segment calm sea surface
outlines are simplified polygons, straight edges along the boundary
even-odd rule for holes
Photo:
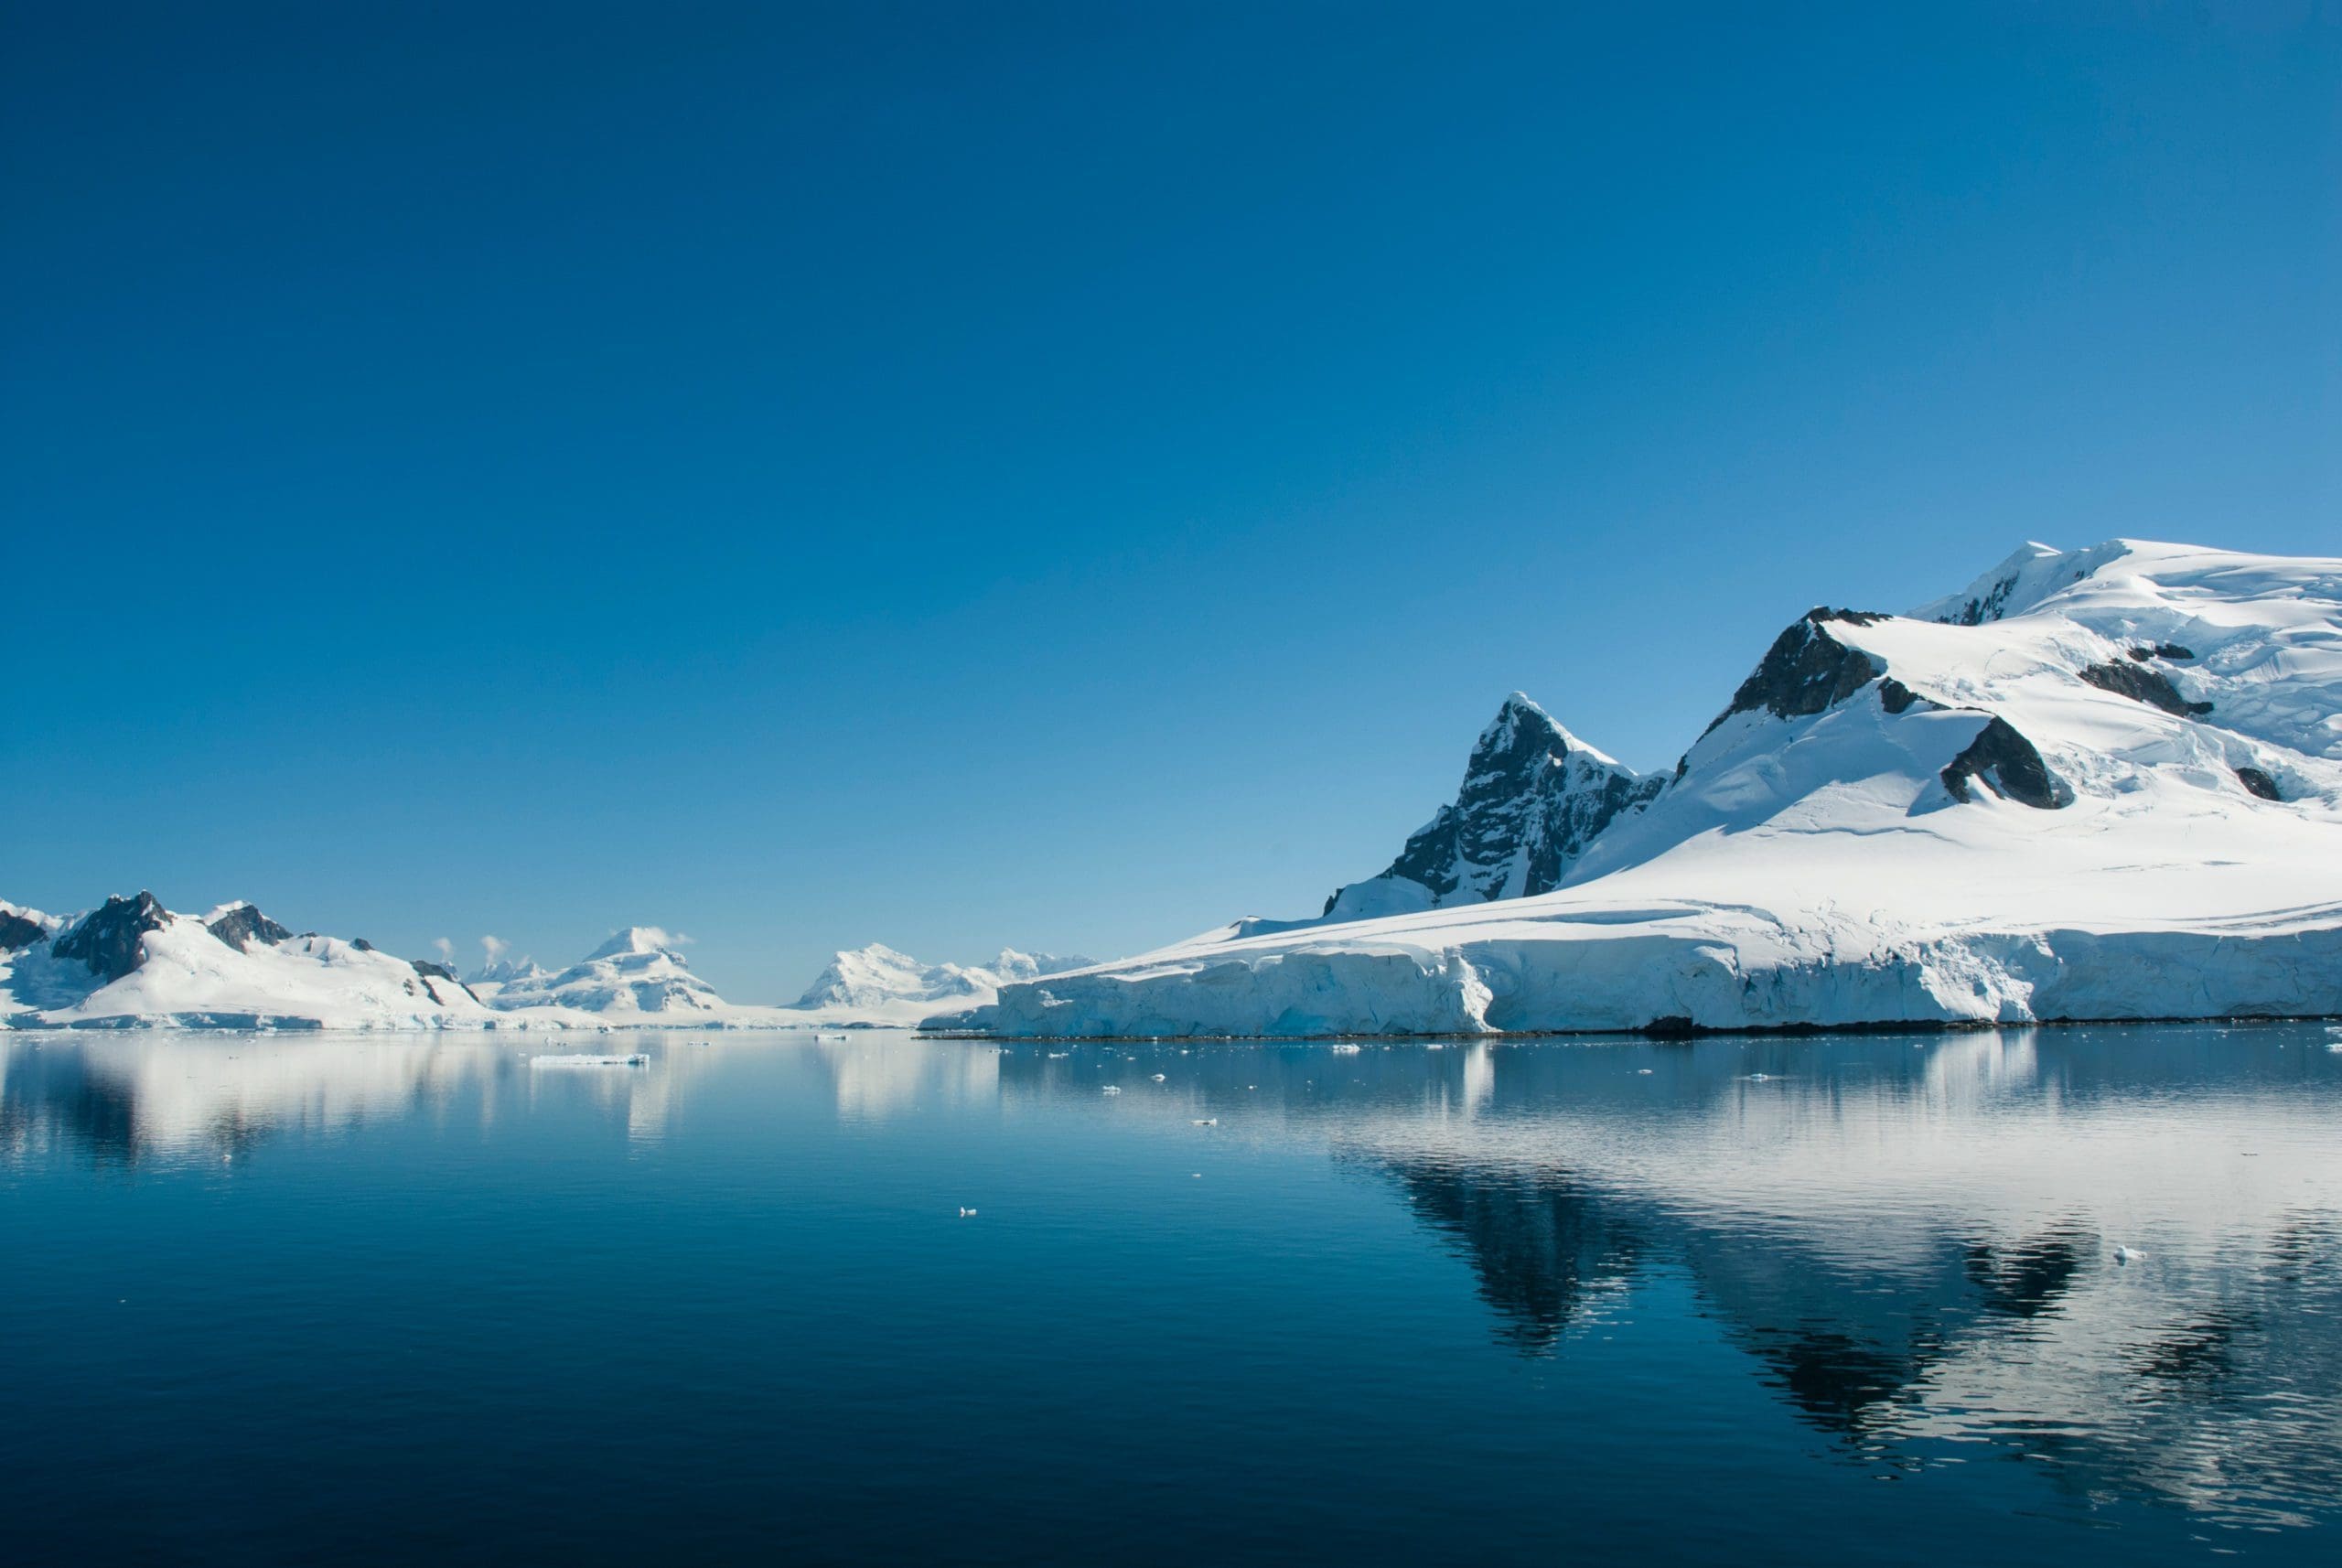
[[[2342,1562],[2342,1036],[2289,1025],[1660,1044],[1036,1047],[743,1036],[545,1041],[53,1035],[0,1038],[0,1555],[10,1563],[217,1562],[1716,1563]],[[532,1067],[545,1050],[644,1050],[639,1069]]]

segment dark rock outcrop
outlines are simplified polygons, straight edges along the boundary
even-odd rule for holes
[[[366,939],[359,938],[352,941],[351,946],[357,950],[369,952],[376,950],[373,944]]]
[[[436,981],[450,984],[476,1002],[481,1000],[470,985],[464,983],[448,965],[428,961],[408,960],[420,979],[423,990],[434,1002],[446,1006],[451,999],[442,994]]]
[[[1408,839],[1401,853],[1376,880],[1399,877],[1428,888],[1435,905],[1531,896],[1552,890],[1595,837],[1621,817],[1639,810],[1657,796],[1665,780],[1643,777],[1580,744],[1534,703],[1516,692],[1475,744],[1457,798]],[[1345,889],[1329,897],[1324,913],[1332,914]]]
[[[248,903],[238,906],[209,923],[206,929],[225,944],[242,950],[256,940],[268,945],[274,945],[292,939],[294,933],[261,912],[256,907]]]
[[[1972,799],[1972,783],[1979,780],[1999,796],[2041,810],[2060,809],[2072,803],[2072,789],[2052,773],[2031,741],[1996,714],[1961,753],[1939,776],[1955,800],[1965,803]]]
[[[2235,770],[2240,780],[2251,794],[2266,800],[2280,801],[2283,798],[2278,784],[2272,776],[2259,768],[2240,765]]]
[[[2192,660],[2197,657],[2190,650],[2172,642],[2132,647],[2128,651],[2133,660],[2142,662],[2155,659],[2176,660]]]
[[[141,940],[145,933],[162,928],[169,917],[150,892],[143,891],[134,899],[114,896],[57,940],[51,949],[54,957],[81,961],[90,972],[109,982],[122,978],[138,966],[143,957]]]
[[[1943,704],[1918,695],[1899,681],[1889,676],[1880,680],[1879,692],[1882,707],[1890,714],[1900,714],[1916,706],[1927,711],[1941,711]]]
[[[1872,655],[1836,640],[1824,628],[1832,621],[1867,626],[1885,618],[1865,612],[1832,609],[1818,607],[1782,632],[1724,709],[1708,727],[1709,732],[1736,714],[1763,710],[1781,718],[1812,715],[1837,704],[1885,672],[1882,663]]]
[[[13,951],[38,942],[47,935],[46,928],[27,917],[9,910],[0,910],[0,952]]]
[[[2097,688],[2156,707],[2176,716],[2193,716],[2211,713],[2213,704],[2208,702],[2191,702],[2185,698],[2162,671],[2111,661],[2090,666],[2079,671],[2080,679]]]

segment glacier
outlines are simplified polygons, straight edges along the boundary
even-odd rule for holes
[[[1735,1030],[2342,1014],[2342,559],[2272,557],[2125,538],[2072,553],[2030,542],[1966,588],[1901,616],[1818,607],[1789,626],[1676,767],[1633,801],[1575,843],[1549,891],[1533,891],[1519,779],[1508,779],[1477,850],[1439,860],[1457,834],[1433,834],[1426,866],[1472,866],[1445,888],[1391,873],[1338,895],[1317,920],[1246,920],[1130,960],[1004,985],[993,1005],[936,1015],[929,1028],[1006,1036],[1133,1036]]]

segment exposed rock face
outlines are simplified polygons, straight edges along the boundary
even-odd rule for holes
[[[1739,687],[1726,709],[1707,727],[1711,731],[1736,714],[1763,710],[1783,719],[1819,714],[1842,701],[1884,672],[1878,661],[1869,654],[1839,642],[1825,630],[1828,621],[1844,621],[1857,626],[1874,624],[1886,618],[1864,612],[1823,608],[1814,609],[1782,632],[1749,677]]]
[[[2240,766],[2235,770],[2240,780],[2251,794],[2265,800],[2277,801],[2283,799],[2279,787],[2274,778],[2263,769],[2248,766]]]
[[[2176,660],[2193,660],[2196,657],[2193,651],[2181,645],[2166,642],[2153,645],[2133,647],[2127,651],[2133,660],[2143,662],[2154,659]]]
[[[445,964],[421,960],[408,960],[420,980],[424,992],[435,1002],[445,1005],[452,999],[443,994],[435,981],[445,982],[477,1002],[480,1001],[478,994],[458,978],[453,969]]]
[[[2073,790],[2049,770],[2035,746],[2004,720],[1994,715],[1978,736],[1940,774],[1941,780],[1956,801],[1971,800],[1972,782],[1980,780],[1999,796],[2038,809],[2053,811],[2073,803]]]
[[[239,904],[205,927],[215,937],[231,947],[244,949],[255,940],[272,946],[294,938],[291,931],[264,915],[252,904]]]
[[[55,957],[81,961],[91,972],[111,982],[130,973],[141,962],[143,934],[161,928],[169,917],[150,892],[143,891],[134,899],[115,896],[58,940],[51,950]]]
[[[2111,661],[2087,667],[2078,672],[2083,681],[2100,689],[2152,705],[2174,715],[2186,717],[2210,714],[2213,704],[2208,702],[2190,702],[2183,696],[2165,674],[2155,669]]]
[[[1892,714],[1900,714],[1918,705],[1924,711],[1940,710],[1943,705],[1926,698],[1920,697],[1901,682],[1890,676],[1880,681],[1880,701],[1885,711]]]
[[[46,928],[30,918],[8,909],[0,908],[0,952],[12,951],[34,944],[47,934]]]
[[[1327,903],[1325,914],[1355,906],[1361,914],[1376,908],[1373,883],[1409,882],[1428,890],[1431,906],[1531,896],[1552,890],[1597,835],[1617,820],[1647,805],[1664,787],[1661,776],[1643,777],[1579,741],[1526,696],[1516,692],[1477,741],[1456,800],[1410,837],[1398,857],[1376,878],[1338,890]]]

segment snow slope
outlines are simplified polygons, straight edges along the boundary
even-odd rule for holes
[[[1004,988],[995,1006],[952,1022],[1011,1035],[1454,1033],[2342,1014],[2342,560],[2264,557],[2134,540],[2066,554],[2031,544],[1969,588],[1902,618],[1818,609],[1787,628],[1649,805],[1606,826],[1549,894],[1294,928],[1242,923],[1141,958]]]

